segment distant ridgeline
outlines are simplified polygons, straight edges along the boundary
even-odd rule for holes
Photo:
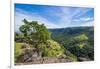
[[[94,27],[92,26],[90,27],[73,27],[65,28],[53,29],[49,29],[50,32],[52,32],[52,36],[51,34],[52,39],[60,43],[61,44],[72,53],[77,56],[79,60],[83,59],[84,60],[94,60]]]

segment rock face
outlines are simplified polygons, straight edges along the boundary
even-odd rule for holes
[[[35,60],[33,59],[40,59],[41,57],[41,52],[38,52],[40,51],[34,48],[27,48],[29,49],[25,49],[23,53],[18,57],[19,61],[17,62],[31,62]]]
[[[40,58],[34,58],[32,61],[31,58],[26,61],[28,62],[22,62],[14,64],[17,65],[22,65],[25,64],[23,65],[32,64],[44,64],[57,63],[61,63],[72,62],[72,60],[66,59],[55,58],[51,57],[53,58],[49,57],[44,57]],[[30,62],[30,60],[31,60],[31,61]]]
[[[60,63],[58,62],[63,63],[67,62],[71,62],[73,61],[66,58],[62,58],[52,57],[43,57],[41,56],[42,54],[40,51],[35,48],[26,48],[23,52],[19,57],[18,59],[19,61],[14,65],[19,65],[23,64],[21,65],[26,64],[39,64],[52,63]]]

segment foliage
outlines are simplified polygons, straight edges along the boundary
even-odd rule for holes
[[[81,57],[88,58],[92,60],[94,60],[94,32],[93,27],[76,27],[74,28],[75,27],[69,28],[55,29],[50,29],[48,30],[52,32],[52,37],[53,39],[61,44],[68,50],[73,54],[76,56],[77,56],[77,58]]]
[[[25,19],[23,20],[24,24],[25,25],[23,25],[19,28],[20,30],[24,35],[24,36],[28,43],[32,44],[36,47],[39,43],[45,43],[49,38],[50,40],[50,36],[51,34],[44,25],[45,24],[40,24],[42,25],[38,24],[38,22],[37,21],[33,21],[29,22]]]
[[[73,61],[77,61],[77,57],[69,51],[67,49],[65,52],[66,58],[67,58]]]
[[[81,34],[81,35],[74,37],[72,43],[73,45],[69,48],[69,52],[70,51],[78,57],[83,57],[90,58],[91,59],[89,55],[87,55],[91,53],[88,51],[91,51],[93,54],[92,50],[93,51],[93,46],[90,45],[88,41],[88,37],[84,34]],[[70,44],[69,43],[69,45],[70,45]],[[92,55],[92,57],[93,57],[93,56]],[[91,50],[90,50],[90,49],[91,49]]]
[[[43,25],[45,24],[40,24],[42,25],[38,24],[38,22],[37,21],[33,21],[29,22],[25,19],[23,20],[24,24],[25,25],[22,25],[19,29],[24,35],[24,37],[27,41],[30,45],[31,44],[36,48],[42,51],[42,55],[44,56],[53,57],[58,57],[64,54],[64,46],[63,49],[61,45],[60,47],[60,44],[51,39],[51,32],[47,31],[49,30]]]
[[[24,38],[24,35],[22,34],[18,34],[20,33],[15,32],[15,39],[18,38]]]
[[[75,39],[73,40],[81,42],[89,39],[88,38],[85,34],[84,34],[82,34],[73,38]]]
[[[58,57],[63,55],[64,54],[64,50],[65,49],[61,48],[60,44],[56,42],[53,40],[47,40],[46,44],[43,43],[39,44],[39,48],[42,50],[43,54],[43,56],[54,57]]]

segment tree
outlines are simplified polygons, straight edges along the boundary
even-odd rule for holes
[[[84,34],[82,34],[74,37],[69,45],[70,45],[69,49],[71,52],[72,53],[76,55],[78,57],[87,57],[89,52],[90,51],[88,51],[90,46],[88,42],[88,37]]]
[[[33,21],[29,22],[25,19],[23,20],[24,24],[25,25],[20,26],[19,30],[23,33],[25,38],[28,43],[33,45],[36,46],[40,43],[44,43],[49,39],[51,38],[51,34],[48,30],[44,25],[45,24],[38,24],[38,22],[37,21]]]

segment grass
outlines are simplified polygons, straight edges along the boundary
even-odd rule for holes
[[[20,56],[23,51],[23,49],[21,48],[24,43],[21,43],[15,42],[15,53],[14,51],[15,55],[15,63],[17,60],[17,56],[18,58],[19,54]]]

